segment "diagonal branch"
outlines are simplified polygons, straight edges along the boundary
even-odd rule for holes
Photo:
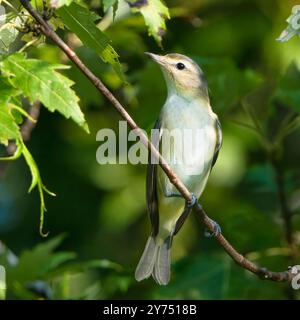
[[[191,202],[192,200],[192,195],[186,187],[178,177],[172,170],[166,161],[131,117],[122,105],[93,72],[85,66],[85,65],[76,54],[55,32],[52,28],[31,5],[28,0],[20,0],[21,3],[41,27],[43,34],[49,38],[58,46],[92,83],[98,90],[101,94],[105,96],[139,137],[141,141],[148,149],[164,171],[172,184],[176,187],[186,201]],[[234,248],[225,238],[222,234],[215,237],[219,243],[227,253],[238,265],[264,279],[275,281],[291,281],[295,275],[290,268],[286,271],[280,272],[272,272],[253,263],[237,252]],[[194,211],[200,219],[205,225],[209,231],[213,232],[214,228],[214,225],[201,206],[197,201],[194,206]]]

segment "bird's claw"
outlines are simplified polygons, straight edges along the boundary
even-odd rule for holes
[[[216,237],[222,233],[221,227],[220,226],[216,221],[212,220],[211,221],[214,226],[214,231],[212,232],[206,230],[204,233],[205,237],[209,238]]]
[[[193,192],[192,194],[191,192],[191,200],[189,201],[187,201],[187,207],[190,208],[191,208],[197,203],[198,199]]]

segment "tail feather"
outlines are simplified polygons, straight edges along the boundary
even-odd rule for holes
[[[159,246],[152,274],[153,277],[156,282],[161,285],[167,285],[170,280],[170,276],[171,270],[170,271],[171,261],[170,262],[172,238],[170,235],[163,243],[163,244]]]
[[[150,235],[146,244],[144,251],[136,269],[135,274],[135,278],[137,281],[141,281],[150,277],[153,269],[154,267],[157,249],[157,247],[154,238]]]
[[[136,281],[140,281],[148,278],[152,275],[154,279],[157,283],[161,285],[165,285],[169,282],[170,278],[170,252],[172,241],[172,236],[170,236],[161,244],[156,243],[154,237],[150,236],[146,244],[144,251],[136,269],[135,274]]]

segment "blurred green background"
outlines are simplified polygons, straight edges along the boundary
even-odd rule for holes
[[[299,216],[300,202],[300,134],[297,128],[272,145],[277,134],[283,127],[282,121],[287,115],[294,119],[300,111],[300,40],[297,36],[285,44],[275,40],[287,26],[286,19],[298,1],[284,0],[168,0],[167,4],[171,13],[161,50],[148,34],[141,16],[129,12],[125,5],[120,5],[115,22],[111,23],[106,30],[118,52],[130,86],[122,85],[114,72],[91,51],[83,47],[68,31],[62,34],[83,60],[107,85],[126,106],[128,111],[142,128],[148,130],[152,127],[166,96],[166,89],[160,69],[144,55],[144,51],[159,53],[177,52],[185,54],[198,61],[207,76],[213,109],[218,114],[223,127],[224,143],[218,161],[200,202],[211,217],[219,222],[226,238],[243,254],[256,263],[275,271],[285,271],[289,265],[299,264],[300,222]],[[77,83],[74,87],[81,100],[81,105],[91,130],[90,135],[57,114],[43,110],[28,145],[38,164],[45,184],[58,197],[46,199],[47,210],[44,229],[51,231],[47,239],[41,238],[38,233],[39,213],[39,201],[36,192],[27,195],[30,176],[23,159],[5,166],[1,164],[0,199],[0,238],[4,245],[0,247],[1,265],[8,255],[13,266],[17,261],[9,250],[21,259],[16,266],[7,267],[8,286],[7,297],[16,299],[46,297],[55,299],[140,299],[144,298],[185,299],[296,299],[300,296],[289,284],[264,281],[237,266],[224,252],[215,240],[205,238],[203,228],[194,215],[190,216],[180,233],[174,239],[172,254],[172,279],[168,286],[160,287],[151,279],[138,284],[134,279],[134,270],[144,247],[150,228],[146,209],[145,190],[146,167],[142,165],[99,165],[96,161],[97,142],[95,133],[102,128],[118,128],[119,116],[111,106],[73,66],[65,73]],[[51,42],[44,46],[30,50],[30,55],[47,61],[68,63],[65,57]],[[289,211],[292,215],[293,245],[287,243],[286,225],[277,188],[283,189]],[[103,16],[98,0],[93,0],[91,5]],[[258,122],[263,134],[254,129],[253,120]],[[282,180],[278,186],[278,172]]]

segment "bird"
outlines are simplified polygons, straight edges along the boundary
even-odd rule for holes
[[[151,232],[135,272],[135,280],[140,281],[148,278],[152,275],[153,279],[160,285],[166,285],[170,282],[171,270],[171,249],[173,237],[179,232],[194,204],[203,192],[212,169],[217,160],[222,144],[222,131],[218,116],[214,113],[210,104],[208,85],[203,72],[196,62],[187,56],[176,53],[162,55],[146,52],[149,57],[160,66],[167,86],[167,97],[154,127],[156,134],[153,135],[152,142],[162,155],[179,178],[192,193],[192,203],[188,203],[181,195],[170,181],[160,166],[149,158],[147,170],[146,189],[147,203],[151,224]],[[175,138],[170,140],[170,132],[176,131],[180,133],[189,132],[189,140],[184,139],[182,143],[175,143]],[[214,220],[215,231],[213,235],[218,235],[221,231],[219,226]]]

